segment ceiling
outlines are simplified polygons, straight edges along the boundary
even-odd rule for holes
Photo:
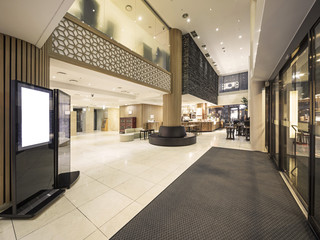
[[[250,51],[250,0],[205,0],[199,1],[195,8],[195,1],[177,0],[146,0],[166,22],[170,27],[179,29],[185,34],[195,30],[200,37],[193,38],[203,53],[209,53],[212,59],[208,58],[213,67],[219,75],[227,75],[241,72],[248,71],[248,59]],[[181,17],[184,13],[188,13],[190,20],[189,24],[186,18]],[[217,66],[213,66],[213,62],[216,62]],[[201,46],[206,44],[206,49]]]
[[[21,0],[0,0],[0,32],[23,40],[33,44],[40,48],[48,38],[72,4],[74,0],[29,0],[25,1]]]
[[[290,0],[290,5],[287,0],[267,0],[265,1],[258,1],[257,9],[257,13],[262,13],[256,17],[254,37],[253,43],[254,47],[254,51],[253,53],[255,61],[252,74],[252,80],[263,81],[269,80],[274,70],[285,53],[289,45],[293,39],[305,18],[314,4],[316,0]]]
[[[108,75],[84,68],[60,61],[55,59],[50,59],[50,86],[52,89],[57,88],[71,95],[71,103],[73,106],[103,108],[103,106],[108,107],[117,107],[128,104],[139,104],[141,103],[157,105],[162,105],[162,96],[165,92],[117,78]]]

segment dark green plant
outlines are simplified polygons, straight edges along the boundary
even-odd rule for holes
[[[242,104],[246,106],[246,109],[248,109],[248,101],[246,97],[242,97],[241,102]]]

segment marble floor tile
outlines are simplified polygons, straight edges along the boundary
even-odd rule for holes
[[[122,211],[103,225],[103,226],[100,227],[100,229],[104,234],[110,238],[135,216],[137,214],[143,209],[143,206],[135,202],[134,202],[128,206]]]
[[[146,192],[136,200],[136,202],[144,206],[148,205],[151,201],[161,193],[166,187],[164,186],[159,185],[155,185],[155,186],[151,188],[151,189]]]
[[[79,186],[80,187],[73,189],[72,187],[70,190],[66,191],[65,196],[77,207],[78,207],[86,203],[91,200],[92,200],[101,195],[105,192],[107,192],[110,188],[103,184],[96,181],[92,181],[85,185]]]
[[[42,240],[46,239],[59,240],[65,239],[72,240],[77,240],[84,239],[94,232],[96,228],[87,218],[76,209],[71,212],[59,218],[39,229],[22,238],[22,240]]]
[[[96,230],[96,231],[86,238],[85,240],[107,240],[110,239],[99,230]]]
[[[144,179],[136,177],[134,177],[121,184],[113,189],[125,195],[134,200],[141,196],[144,193],[154,186],[154,185],[152,182],[144,180]]]
[[[12,221],[10,220],[0,218],[0,239],[9,240],[15,240],[16,238],[14,230],[12,225]]]
[[[126,207],[133,202],[133,200],[113,190],[109,190],[109,191],[105,193],[93,200],[83,205],[79,209],[91,222],[95,224],[95,226],[99,227],[116,215]]]
[[[17,239],[21,239],[21,238],[38,229],[53,221],[62,216],[74,210],[76,208],[75,207],[66,197],[62,197],[51,205],[48,209],[38,216],[34,218],[29,220],[23,219],[17,220],[13,220],[13,224],[14,226]]]

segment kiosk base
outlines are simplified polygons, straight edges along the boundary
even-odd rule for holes
[[[22,202],[15,207],[11,207],[4,211],[0,213],[0,217],[7,218],[33,218],[44,210],[56,200],[60,197],[61,197],[65,190],[57,189],[51,189],[49,190],[44,190],[40,191]]]
[[[59,174],[58,177],[58,183],[56,187],[57,188],[65,188],[69,189],[79,178],[80,175],[80,171],[72,171],[74,172],[70,172]]]

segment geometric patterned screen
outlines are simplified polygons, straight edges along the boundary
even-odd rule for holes
[[[63,18],[52,34],[52,52],[59,54],[88,64],[123,76],[148,85],[170,92],[171,90],[171,75],[136,56],[126,50],[119,47],[111,42],[88,30],[68,19]]]

